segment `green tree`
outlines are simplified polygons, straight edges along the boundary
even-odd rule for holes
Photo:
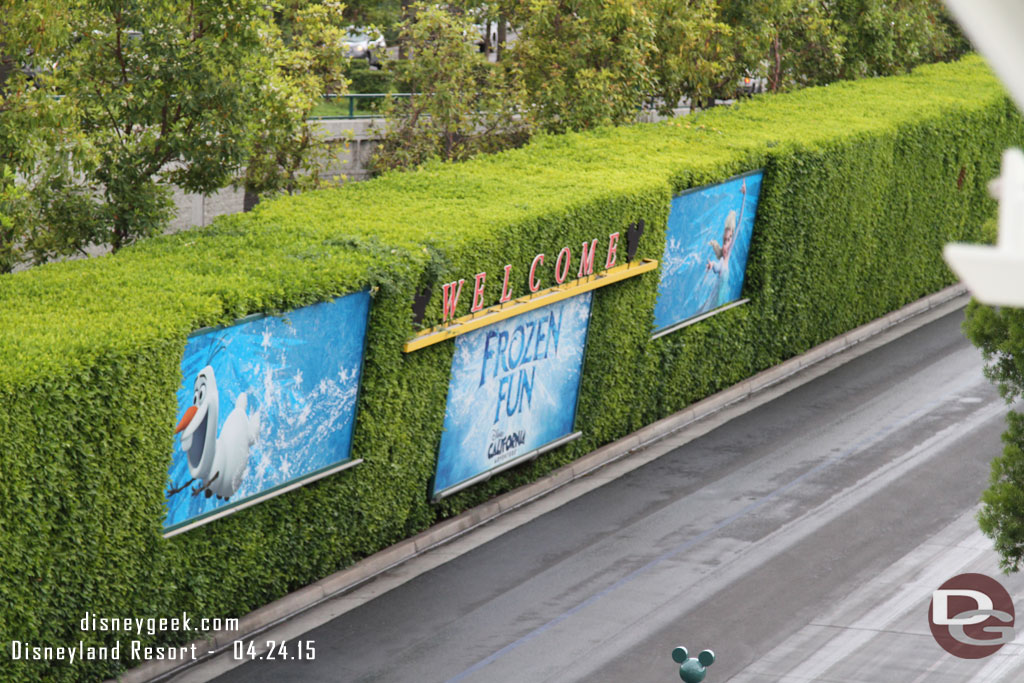
[[[14,104],[0,114],[0,138],[14,138],[18,143],[9,147],[0,166],[0,272],[9,272],[20,264],[40,264],[53,257],[84,253],[87,244],[102,243],[104,234],[104,213],[102,205],[96,199],[103,189],[88,179],[88,172],[97,166],[98,152],[75,125],[78,115],[70,103],[57,101],[45,93],[38,91],[27,96],[13,96]]]
[[[73,254],[92,244],[106,244],[116,249],[164,229],[173,213],[172,188],[206,195],[237,181],[255,194],[295,190],[320,166],[310,161],[317,141],[305,124],[305,115],[324,88],[342,89],[340,42],[342,4],[329,0],[294,8],[287,38],[273,21],[275,8],[260,0],[171,0],[156,3],[139,0],[1,0],[5,11],[0,26],[0,51],[9,67],[0,91],[0,210],[3,214],[0,250],[0,269],[8,270],[17,263]]]
[[[259,118],[251,134],[251,152],[247,160],[244,173],[236,183],[245,189],[245,210],[251,209],[261,198],[283,193],[292,193],[320,186],[322,171],[326,166],[332,150],[308,118],[323,94],[344,94],[347,83],[343,73],[347,63],[346,52],[342,46],[345,33],[344,4],[328,0],[291,8],[288,13],[280,12],[277,22],[268,22],[264,28],[264,49],[272,63],[268,81],[260,86]]]
[[[249,155],[249,138],[260,101],[265,101],[266,74],[271,69],[262,34],[268,14],[260,0],[237,0],[229,4],[215,0],[153,3],[136,0],[110,0],[99,4],[82,4],[71,14],[73,40],[68,43],[53,77],[54,87],[79,110],[79,126],[97,151],[95,165],[85,169],[87,181],[102,189],[97,199],[102,213],[106,240],[115,250],[139,238],[161,232],[172,215],[171,186],[177,186],[189,192],[207,194],[227,185]]]
[[[403,11],[404,3],[399,0],[347,0],[345,10],[345,16],[348,24],[357,27],[378,27],[382,29],[389,44],[397,35],[397,26],[403,19]]]
[[[769,90],[774,92],[799,87],[826,84],[839,78],[843,62],[844,46],[843,39],[836,22],[829,11],[831,3],[814,0],[721,0],[722,14],[724,21],[732,26],[736,36],[734,43],[737,62],[746,66],[749,72],[766,78]]]
[[[654,21],[646,4],[623,0],[534,0],[527,11],[520,10],[516,15],[523,22],[520,39],[509,50],[511,59],[522,72],[530,105],[535,109],[539,125],[552,132],[587,129],[598,125],[627,123],[635,120],[641,102],[655,90],[651,60],[656,51]]]
[[[371,163],[375,171],[415,166],[431,158],[458,161],[482,152],[491,152],[523,144],[530,137],[531,123],[529,113],[523,107],[524,96],[516,72],[502,65],[489,63],[478,52],[472,38],[469,17],[455,15],[439,7],[420,5],[415,8],[415,19],[402,23],[403,40],[413,53],[411,59],[401,61],[397,67],[399,80],[415,94],[407,98],[392,98],[386,108],[387,128]]]
[[[951,32],[951,25],[939,0],[836,0],[832,13],[845,42],[845,56],[841,76],[846,78],[903,74],[919,64],[939,61],[955,53],[956,38]]]
[[[24,218],[21,214],[21,209],[24,205],[24,190],[16,184],[15,174],[9,165],[0,165],[0,273],[10,272],[17,264],[24,261],[25,257],[20,248],[19,239],[19,230]]]
[[[669,116],[680,99],[687,98],[695,108],[719,98],[734,97],[737,85],[748,66],[736,57],[742,51],[736,43],[733,28],[720,19],[717,0],[652,0],[650,6],[657,29],[654,42],[657,49],[656,58],[652,60],[655,91],[661,101],[660,112]]]
[[[70,22],[74,4],[69,1],[24,2],[20,0],[0,0],[0,171],[0,272],[8,272],[19,264],[45,261],[52,253],[73,253],[91,240],[97,232],[95,205],[91,198],[97,188],[82,180],[83,172],[95,164],[95,151],[77,128],[78,111],[70,100],[60,98],[52,82],[58,56],[71,37]]]
[[[1007,416],[1008,430],[1003,434],[1004,452],[992,461],[990,484],[982,497],[983,506],[979,514],[979,524],[984,533],[993,539],[1004,571],[1019,571],[1024,561],[1024,415],[1012,410]],[[1001,395],[1009,402],[1024,396],[1024,310],[1007,308],[997,309],[972,301],[968,306],[964,330],[969,339],[980,348],[986,361],[985,375],[998,385]]]

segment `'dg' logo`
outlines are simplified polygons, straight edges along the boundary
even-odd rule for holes
[[[979,659],[993,654],[1005,644],[1014,640],[1015,634],[1014,628],[1015,612],[1012,598],[999,582],[985,575],[973,573],[954,576],[933,593],[929,609],[929,624],[934,638],[943,649],[956,656],[967,659]]]

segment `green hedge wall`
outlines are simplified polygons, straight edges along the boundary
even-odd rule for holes
[[[983,188],[998,172],[1000,150],[1024,140],[1021,120],[988,70],[974,59],[922,68],[906,77],[845,83],[757,100],[675,121],[538,139],[525,148],[456,165],[436,165],[367,182],[262,204],[254,213],[220,219],[207,229],[157,239],[104,258],[45,266],[0,279],[0,680],[98,680],[131,663],[11,661],[11,640],[40,645],[112,644],[118,635],[78,631],[82,616],[239,616],[496,494],[528,482],[588,451],[870,319],[953,282],[939,252],[947,240],[980,240],[980,225],[995,211]],[[449,342],[404,355],[400,347],[414,332],[409,305],[420,287],[517,264],[518,291],[525,291],[525,267],[532,258],[646,221],[639,256],[660,258],[672,194],[763,166],[765,173],[744,293],[752,302],[650,342],[657,278],[653,272],[596,292],[578,414],[583,439],[433,505],[428,500],[443,416],[453,343]],[[364,377],[353,449],[364,464],[170,539],[160,535],[182,353],[189,332],[258,312],[282,312],[368,287],[373,295]],[[197,633],[144,636],[146,644],[187,642]],[[440,286],[435,286],[425,326],[440,322]],[[496,302],[500,288],[489,288],[487,305]]]

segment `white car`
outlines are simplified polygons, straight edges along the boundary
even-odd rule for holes
[[[766,92],[767,88],[767,79],[763,77],[758,77],[752,76],[748,73],[741,81],[738,89],[740,94],[747,96]]]
[[[341,45],[347,49],[348,58],[367,59],[368,63],[375,66],[380,65],[379,56],[385,54],[386,43],[382,34],[371,29],[350,27]]]

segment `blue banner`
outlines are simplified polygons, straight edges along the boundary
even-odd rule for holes
[[[164,522],[165,531],[201,518],[218,516],[226,508],[267,496],[289,483],[334,469],[349,458],[359,385],[370,298],[366,291],[290,312],[282,317],[265,317],[195,335],[188,340],[182,362],[183,384],[177,393],[178,417],[167,495],[168,512]]]
[[[433,491],[435,495],[572,433],[593,294],[587,293],[494,324],[456,338],[443,430]]]
[[[665,250],[661,264],[661,277],[655,309],[654,329],[658,331],[740,299],[763,174],[756,171],[719,184],[691,190],[673,199],[669,216]]]

